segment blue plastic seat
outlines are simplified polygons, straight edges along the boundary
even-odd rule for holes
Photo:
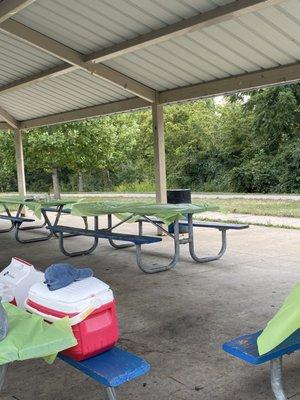
[[[265,363],[269,361],[270,362],[271,384],[274,395],[277,400],[288,400],[283,388],[282,379],[282,359],[284,355],[290,354],[300,349],[300,328],[278,346],[271,351],[263,355],[258,355],[257,339],[262,331],[257,332],[240,336],[223,344],[222,348],[226,352],[253,365],[257,365]]]
[[[273,350],[261,356],[258,354],[257,343],[257,339],[262,331],[260,331],[250,334],[243,335],[223,344],[223,350],[228,353],[249,363],[255,365],[261,364],[275,359],[281,357],[286,354],[289,354],[295,351],[300,349],[300,330],[298,330]]]
[[[87,375],[106,387],[108,396],[108,399],[116,399],[116,394],[114,388],[132,380],[140,377],[147,373],[150,369],[150,365],[144,360],[142,358],[135,355],[120,348],[115,347],[99,355],[82,361],[76,361],[60,353],[59,358],[83,373]]]

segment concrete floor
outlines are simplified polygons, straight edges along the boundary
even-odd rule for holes
[[[207,400],[272,399],[267,365],[252,367],[223,353],[221,347],[223,342],[240,334],[254,331],[264,326],[280,305],[295,283],[300,281],[300,231],[260,227],[252,227],[244,231],[228,232],[228,251],[221,260],[206,264],[196,264],[189,258],[186,246],[182,246],[182,260],[174,270],[156,275],[145,275],[136,267],[133,249],[115,251],[104,241],[93,255],[71,259],[73,264],[93,267],[96,276],[110,284],[114,291],[118,306],[121,336],[119,345],[144,357],[152,366],[150,373],[137,381],[129,383],[118,390],[119,398],[123,400],[175,400],[200,399]],[[5,389],[1,399],[38,400],[97,400],[104,399],[104,391],[90,379],[75,371],[58,360],[52,367],[40,360],[15,363],[9,369]],[[42,269],[53,263],[68,260],[59,252],[57,240],[35,244],[23,245],[16,243],[11,234],[1,234],[0,264],[3,268],[9,263],[11,256],[17,256],[32,262],[35,266]],[[285,358],[285,384],[288,398],[300,399],[300,353]],[[196,236],[199,247],[203,252],[216,249],[219,237],[217,232],[199,230]],[[172,242],[166,237],[162,248],[161,244],[149,246],[145,251],[148,258],[166,261],[172,250]],[[87,239],[71,238],[69,244],[78,247],[87,243]],[[148,233],[154,233],[153,227],[147,227]],[[65,217],[72,224],[71,217]],[[136,228],[131,224],[130,231]]]

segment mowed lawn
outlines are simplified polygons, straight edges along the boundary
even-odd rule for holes
[[[219,207],[219,212],[226,213],[232,213],[269,216],[290,217],[300,218],[300,202],[298,201],[267,200],[243,199],[215,199],[213,200],[209,199],[208,203],[213,204]],[[196,204],[201,202],[195,201]]]
[[[273,200],[269,199],[265,200],[249,199],[217,199],[205,198],[200,200],[196,199],[192,202],[195,204],[203,204],[203,203],[219,207],[218,211],[225,214],[229,213],[270,216],[289,217],[300,218],[300,201],[284,200]],[[101,201],[105,200],[126,201],[139,201],[148,203],[155,201],[149,197],[141,199],[134,197],[115,197],[111,196],[109,197],[98,197],[89,198],[88,201],[95,200]]]

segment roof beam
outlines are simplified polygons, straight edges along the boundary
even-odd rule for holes
[[[241,75],[188,86],[177,89],[173,89],[161,92],[159,98],[160,103],[168,103],[187,100],[195,98],[211,97],[212,96],[223,95],[241,91],[279,84],[290,83],[300,81],[300,62],[299,62],[285,66],[282,66]]]
[[[0,122],[0,130],[11,130],[12,128],[5,122]]]
[[[225,5],[217,7],[213,9],[189,18],[180,21],[162,28],[137,37],[108,48],[95,52],[85,57],[85,61],[92,61],[103,62],[108,60],[149,46],[158,44],[164,41],[169,40],[182,35],[234,18],[237,18],[247,13],[252,12],[283,2],[283,0],[237,0]]]
[[[19,121],[18,121],[10,114],[0,106],[0,118],[5,122],[11,127],[14,129],[19,129],[20,123]]]
[[[36,0],[2,0],[0,3],[0,24],[14,15],[34,2]]]
[[[48,125],[52,125],[65,122],[78,120],[116,113],[117,113],[148,107],[150,103],[145,100],[138,98],[131,98],[133,99],[128,99],[94,106],[65,112],[51,115],[44,117],[23,121],[20,124],[19,129],[24,130]]]
[[[232,3],[225,5],[173,24],[137,37],[132,39],[87,55],[82,56],[82,59],[87,62],[104,62],[111,59],[167,40],[210,25],[216,24],[234,17],[237,17],[248,12],[255,11],[281,2],[284,0],[237,0]],[[46,70],[41,73],[34,74],[26,78],[14,82],[0,88],[0,93],[6,93],[44,80],[53,77],[68,73],[77,68],[66,63],[59,66]]]
[[[46,36],[16,21],[10,19],[0,24],[0,30],[4,31],[36,47],[41,50],[66,62],[72,66],[77,67],[103,79],[131,93],[152,103],[155,101],[156,91],[113,69],[102,64],[96,64],[90,61],[85,61],[82,54]]]
[[[167,103],[187,100],[195,98],[206,97],[224,94],[271,85],[295,82],[300,80],[300,62],[287,66],[283,66],[261,71],[228,78],[172,90],[168,90],[160,93],[160,103]],[[38,118],[22,121],[18,128],[24,130],[43,126],[78,120],[116,113],[134,110],[149,106],[148,102],[139,98],[133,98],[115,102],[107,103],[81,109],[69,111]]]

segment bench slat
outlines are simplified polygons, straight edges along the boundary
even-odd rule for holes
[[[249,225],[245,224],[224,223],[220,222],[201,221],[197,222],[196,222],[194,220],[193,225],[194,227],[213,228],[218,229],[218,228],[239,230],[249,228]],[[179,225],[184,226],[188,226],[188,222],[184,221],[179,221]]]
[[[147,373],[151,366],[143,359],[120,348],[114,347],[114,348],[99,355],[80,362],[72,359],[62,354],[59,355],[59,358],[97,381],[101,384],[107,387],[117,387],[127,382],[137,378]]]
[[[300,329],[295,332],[288,338],[273,350],[261,356],[258,354],[257,341],[258,337],[262,331],[259,331],[251,334],[247,334],[236,338],[223,344],[223,350],[228,353],[249,363],[256,365],[264,363],[300,349]]]
[[[0,219],[7,220],[15,222],[34,222],[35,220],[33,219],[21,217],[10,216],[6,215],[0,215]]]
[[[58,212],[57,208],[53,207],[44,207],[43,210],[47,212]],[[63,208],[62,213],[65,214],[71,214],[71,209],[69,208]]]
[[[249,228],[249,225],[245,224],[226,223],[211,221],[193,221],[193,225],[194,227],[213,228],[217,229],[220,228],[229,229],[233,229],[237,230]],[[159,224],[163,224],[165,223],[161,220],[156,218],[151,218],[152,221]],[[188,226],[188,221],[180,220],[179,222],[179,226]],[[148,220],[144,218],[140,218],[139,220],[143,222],[149,222]]]
[[[147,244],[154,243],[162,241],[162,237],[152,236],[142,236],[130,234],[117,233],[105,230],[91,230],[73,227],[64,226],[60,225],[50,226],[49,225],[48,229],[53,232],[59,233],[60,232],[80,235],[85,236],[95,237],[107,239],[112,239],[116,240],[132,242],[136,244]]]

